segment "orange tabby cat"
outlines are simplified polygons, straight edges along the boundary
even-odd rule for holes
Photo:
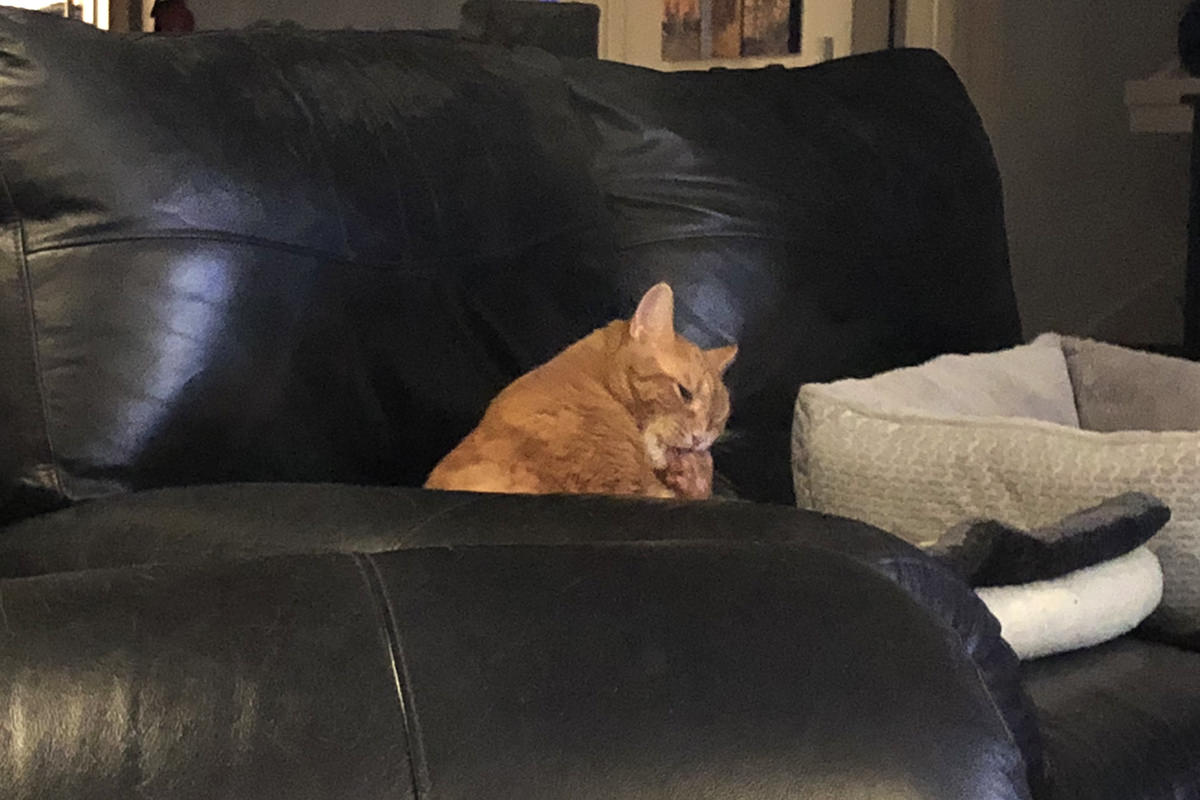
[[[429,488],[512,493],[597,493],[696,498],[712,496],[712,461],[709,448],[725,426],[730,410],[728,392],[720,377],[736,355],[736,345],[704,351],[674,332],[672,290],[662,282],[646,292],[630,321],[615,321],[580,340],[549,361],[514,381],[490,403],[480,424],[434,468],[425,485]]]

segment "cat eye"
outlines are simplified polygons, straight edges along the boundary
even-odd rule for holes
[[[690,402],[693,398],[692,392],[683,385],[677,383],[677,390],[681,398],[685,403]]]

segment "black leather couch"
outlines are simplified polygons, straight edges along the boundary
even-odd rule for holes
[[[876,528],[791,509],[786,442],[798,383],[873,372],[946,352],[1000,348],[1019,340],[996,168],[977,116],[952,71],[932,52],[880,52],[807,69],[665,75],[592,60],[573,61],[411,33],[307,32],[288,27],[166,38],[118,38],[44,15],[0,9],[0,376],[0,795],[6,798],[788,798],[1200,798],[1200,655],[1134,638],[1020,666],[977,597],[925,555]],[[730,375],[735,414],[717,459],[723,490],[741,500],[675,503],[594,497],[508,497],[429,492],[414,488],[505,383],[597,325],[628,312],[645,286],[671,280],[683,331],[705,347],[736,339],[742,351]]]

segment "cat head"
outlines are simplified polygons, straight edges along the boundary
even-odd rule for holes
[[[667,283],[659,283],[646,292],[630,320],[616,365],[631,396],[630,409],[642,431],[650,458],[656,469],[665,468],[669,450],[703,451],[708,449],[724,429],[730,412],[729,395],[721,377],[737,353],[736,344],[704,351],[675,332],[673,292]]]

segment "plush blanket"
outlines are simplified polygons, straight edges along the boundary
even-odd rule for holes
[[[1161,500],[1148,494],[1131,492],[1106,500],[1095,506],[1072,513],[1048,526],[1027,530],[995,520],[967,520],[953,527],[928,548],[928,552],[955,571],[973,587],[1001,586],[1049,580],[1123,556],[1147,543],[1170,520],[1171,512]]]
[[[1027,531],[995,520],[968,520],[950,529],[927,551],[970,583],[1001,624],[1002,636],[1024,660],[1096,644],[1130,631],[1155,609],[1162,596],[1162,572],[1157,558],[1144,546],[1170,519],[1170,510],[1158,499],[1142,493],[1128,493],[1071,514],[1052,525]]]

